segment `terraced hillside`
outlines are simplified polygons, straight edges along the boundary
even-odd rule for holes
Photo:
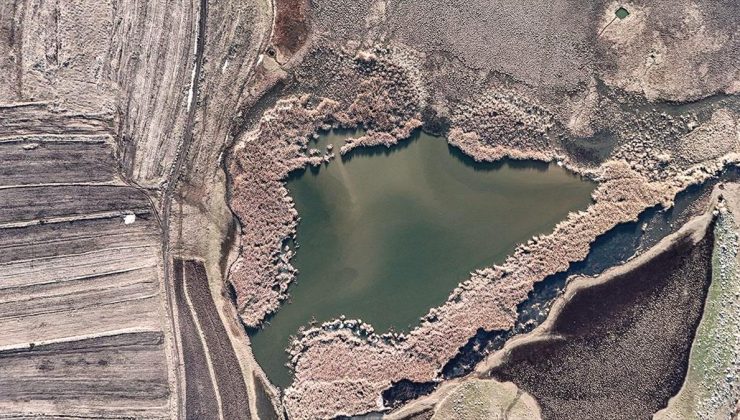
[[[173,8],[161,2],[66,0],[54,1],[14,0],[0,5],[0,249],[0,417],[51,416],[171,418],[177,409],[175,341],[165,292],[162,226],[155,210],[161,195],[154,187],[163,181],[178,147],[177,135],[187,106],[187,87],[192,77],[192,51],[199,8],[192,1]]]
[[[0,3],[0,417],[186,418],[185,371],[195,368],[182,360],[176,302],[172,292],[172,257],[180,252],[218,266],[220,256],[212,257],[231,223],[224,196],[225,178],[218,162],[237,121],[237,110],[256,100],[260,92],[247,87],[272,18],[268,2],[108,0],[11,0]],[[183,212],[198,222],[183,223]],[[214,232],[204,241],[200,229]],[[221,280],[217,270],[211,274],[215,283]],[[211,287],[206,276],[199,288]],[[255,404],[252,394],[244,405]],[[241,369],[231,373],[241,379]]]
[[[169,417],[171,395],[167,356],[169,336],[161,278],[161,231],[147,194],[122,182],[116,171],[112,139],[108,136],[69,135],[65,136],[34,135],[5,138],[0,142],[0,160],[10,163],[0,175],[0,338],[0,416],[37,414],[52,415]]]

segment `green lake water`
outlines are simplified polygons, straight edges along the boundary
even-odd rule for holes
[[[379,334],[392,327],[396,330],[408,330],[432,307],[442,304],[452,289],[475,269],[502,262],[518,244],[537,234],[548,232],[571,211],[583,209],[590,205],[594,183],[572,174],[554,164],[510,161],[491,163],[478,163],[448,145],[444,139],[417,132],[412,138],[392,148],[357,149],[347,157],[334,159],[327,165],[294,174],[287,184],[301,218],[296,241],[299,247],[292,263],[299,271],[296,282],[289,290],[291,298],[269,321],[266,327],[251,336],[254,355],[274,384],[285,388],[291,381],[285,349],[298,328],[313,319],[322,322],[344,315],[371,323]],[[312,147],[324,149],[326,144],[334,143],[336,153],[345,138],[359,133],[348,131],[334,131],[321,137]]]

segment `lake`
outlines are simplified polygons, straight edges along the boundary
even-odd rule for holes
[[[491,163],[479,163],[447,144],[444,138],[418,132],[412,137],[389,149],[384,147],[358,148],[343,158],[336,158],[326,165],[301,171],[292,175],[286,183],[301,218],[296,239],[297,248],[293,264],[300,272],[289,290],[291,297],[262,329],[251,336],[254,355],[273,383],[284,388],[291,382],[285,349],[299,328],[314,319],[320,323],[343,315],[372,324],[379,334],[393,327],[396,331],[409,330],[432,307],[442,304],[458,283],[468,278],[470,271],[502,262],[519,244],[538,234],[547,233],[570,212],[587,208],[595,184],[556,165],[541,162],[508,160]],[[322,136],[310,146],[324,150],[327,144],[333,144],[336,154],[345,138],[362,134],[355,131],[335,130]]]

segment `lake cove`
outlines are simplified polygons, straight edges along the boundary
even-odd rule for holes
[[[369,323],[380,333],[389,329],[410,330],[431,307],[441,305],[458,283],[467,279],[470,271],[499,263],[521,243],[538,234],[547,233],[570,212],[587,208],[595,184],[554,164],[529,161],[504,161],[492,163],[479,163],[448,144],[445,139],[418,132],[412,138],[392,147],[357,148],[341,159],[339,155],[327,165],[310,168],[295,174],[286,182],[300,217],[296,240],[297,250],[292,263],[299,271],[296,281],[289,289],[290,299],[251,338],[254,355],[272,382],[284,388],[292,382],[285,351],[293,334],[312,320],[323,322],[343,315]],[[324,151],[329,143],[337,153],[345,138],[362,135],[353,131],[334,131],[323,135],[311,146]]]

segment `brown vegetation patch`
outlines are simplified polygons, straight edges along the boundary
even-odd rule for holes
[[[382,408],[377,405],[377,396],[392,383],[405,379],[417,382],[436,381],[439,370],[478,329],[503,330],[510,328],[516,319],[516,305],[526,298],[534,283],[547,276],[567,269],[569,263],[585,257],[593,240],[620,222],[634,220],[643,209],[662,202],[669,202],[676,190],[668,185],[651,184],[622,164],[613,163],[604,169],[601,184],[594,194],[596,202],[585,211],[571,214],[568,219],[557,226],[552,234],[535,238],[526,245],[521,245],[503,265],[476,271],[470,278],[453,291],[445,304],[431,310],[418,327],[406,335],[367,335],[367,327],[351,323],[325,323],[322,327],[306,330],[291,348],[296,374],[294,385],[286,391],[286,405],[290,414],[297,418],[330,417],[337,413],[362,413]],[[353,397],[329,401],[321,397],[340,390]]]
[[[677,191],[716,174],[726,163],[737,159],[732,144],[720,155],[696,165],[682,166],[662,154],[676,149],[675,140],[688,132],[695,116],[674,117],[654,110],[621,111],[633,103],[607,100],[599,117],[612,118],[616,128],[630,127],[625,133],[605,143],[595,166],[586,167],[561,148],[564,132],[549,104],[518,89],[490,89],[455,104],[437,115],[450,121],[449,142],[477,160],[490,161],[506,156],[524,159],[557,160],[578,172],[595,176],[601,183],[594,195],[595,203],[585,211],[569,215],[550,235],[540,236],[520,246],[504,265],[479,270],[452,292],[446,304],[432,310],[409,335],[373,334],[371,326],[340,319],[302,332],[291,349],[296,381],[284,394],[288,413],[297,418],[330,417],[341,414],[355,414],[384,409],[377,402],[382,392],[398,381],[430,382],[438,380],[441,367],[481,328],[487,330],[508,329],[516,319],[516,305],[527,296],[534,283],[585,258],[594,239],[619,223],[635,220],[644,209],[660,204],[669,205]],[[295,92],[321,92],[317,96],[279,101],[236,148],[230,171],[234,181],[231,206],[244,226],[241,256],[230,275],[237,291],[240,313],[247,326],[256,326],[287,297],[287,288],[294,275],[284,241],[292,236],[298,216],[282,182],[290,171],[330,159],[330,155],[307,157],[308,138],[319,129],[335,126],[365,124],[369,135],[346,143],[342,154],[360,145],[393,145],[416,124],[417,112],[434,99],[425,94],[427,87],[413,64],[405,66],[397,64],[414,62],[413,53],[402,55],[379,49],[352,57],[328,47],[312,51],[295,73]],[[602,104],[593,98],[593,107]]]
[[[275,0],[276,13],[275,22],[273,30],[273,46],[278,49],[279,57],[279,61],[286,61],[302,47],[308,39],[310,32],[310,7],[309,0]],[[269,48],[267,53],[270,54]]]

